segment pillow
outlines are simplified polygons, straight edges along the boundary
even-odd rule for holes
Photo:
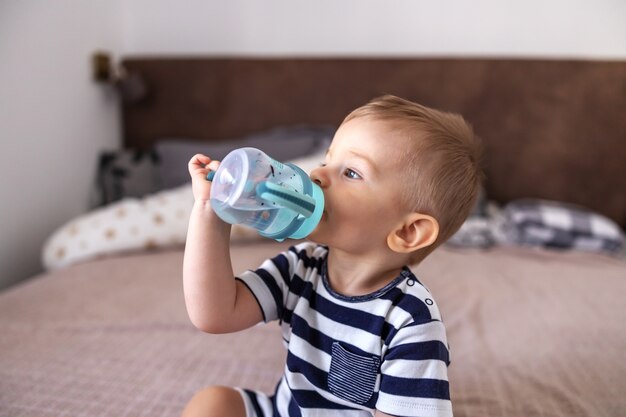
[[[514,200],[504,207],[503,237],[509,243],[563,249],[575,249],[615,254],[624,246],[625,238],[619,226],[611,220],[588,209],[570,204],[544,200],[532,199]]]
[[[42,256],[43,263],[46,269],[55,269],[98,257],[134,251],[158,249],[184,245],[187,231],[189,214],[193,205],[192,183],[188,182],[181,186],[149,195],[141,199],[127,198],[92,211],[65,224],[51,235],[44,244]],[[246,241],[264,239],[254,229],[239,225],[232,225],[231,241]],[[308,156],[290,161],[308,172],[322,162],[326,150]]]
[[[446,245],[456,247],[489,248],[495,244],[492,220],[490,213],[497,210],[497,206],[489,204],[483,189],[481,188],[474,207],[468,218],[461,226],[457,232],[446,241]]]
[[[208,143],[188,140],[172,139],[162,139],[154,146],[161,160],[159,167],[159,178],[164,188],[171,188],[183,184],[189,180],[187,168],[188,161],[195,153],[202,153],[214,159],[221,159],[234,149],[244,147],[253,147],[261,149],[273,158],[281,162],[308,155],[327,148],[334,134],[335,128],[325,127],[293,126],[295,127],[281,127],[231,140]]]
[[[120,150],[118,151],[104,151],[99,156],[95,187],[92,197],[92,207],[102,206],[127,197],[141,197],[161,190],[161,185],[158,173],[159,157],[155,150],[144,151],[138,150]]]
[[[44,244],[42,258],[44,266],[48,269],[54,269],[101,256],[145,249],[155,249],[184,244],[190,210],[193,204],[193,195],[190,183],[180,187],[150,195],[142,199],[126,198],[120,201],[92,211],[69,222],[53,233]]]

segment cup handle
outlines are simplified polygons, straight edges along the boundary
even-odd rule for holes
[[[262,199],[292,210],[306,218],[310,217],[314,213],[316,201],[312,197],[305,195],[268,181],[263,181],[258,184],[256,190],[257,196]]]

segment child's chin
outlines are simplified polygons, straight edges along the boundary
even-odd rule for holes
[[[321,244],[325,243],[323,241],[323,234],[321,230],[320,229],[320,225],[318,225],[316,229],[313,230],[306,238],[306,239],[315,243]]]

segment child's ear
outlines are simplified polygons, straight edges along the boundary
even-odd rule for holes
[[[437,221],[434,217],[425,214],[417,213],[412,213],[405,218],[403,222],[390,233],[387,238],[387,244],[392,251],[400,253],[409,253],[422,248],[429,246],[435,242],[439,233],[439,225]]]

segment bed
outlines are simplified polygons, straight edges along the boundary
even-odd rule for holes
[[[181,149],[215,149],[260,141],[302,140],[296,150],[311,146],[306,155],[291,155],[306,166],[348,111],[385,92],[465,115],[485,143],[485,197],[492,206],[504,207],[521,199],[560,201],[584,209],[623,232],[626,224],[626,63],[594,61],[393,58],[323,58],[127,57],[122,63],[130,77],[121,104],[125,151],[178,150],[162,157],[161,166],[175,167]],[[212,384],[237,385],[272,392],[280,375],[285,354],[277,324],[261,325],[233,335],[207,335],[192,327],[185,310],[181,279],[185,219],[191,198],[188,184],[174,175],[143,196],[132,196],[104,205],[67,224],[45,246],[44,261],[50,270],[0,293],[0,416],[177,416],[195,391]],[[626,416],[626,258],[615,244],[610,253],[588,245],[574,248],[511,244],[497,239],[489,245],[445,245],[413,269],[437,298],[448,332],[451,355],[449,378],[455,416]],[[255,267],[263,260],[294,243],[261,239],[243,229],[233,234],[232,256],[235,272]],[[125,243],[112,245],[122,230],[109,228],[114,221],[128,221],[133,212],[136,216]],[[94,229],[71,250],[53,245],[60,239],[76,238],[88,227]],[[97,251],[77,253],[86,242],[98,247]]]

